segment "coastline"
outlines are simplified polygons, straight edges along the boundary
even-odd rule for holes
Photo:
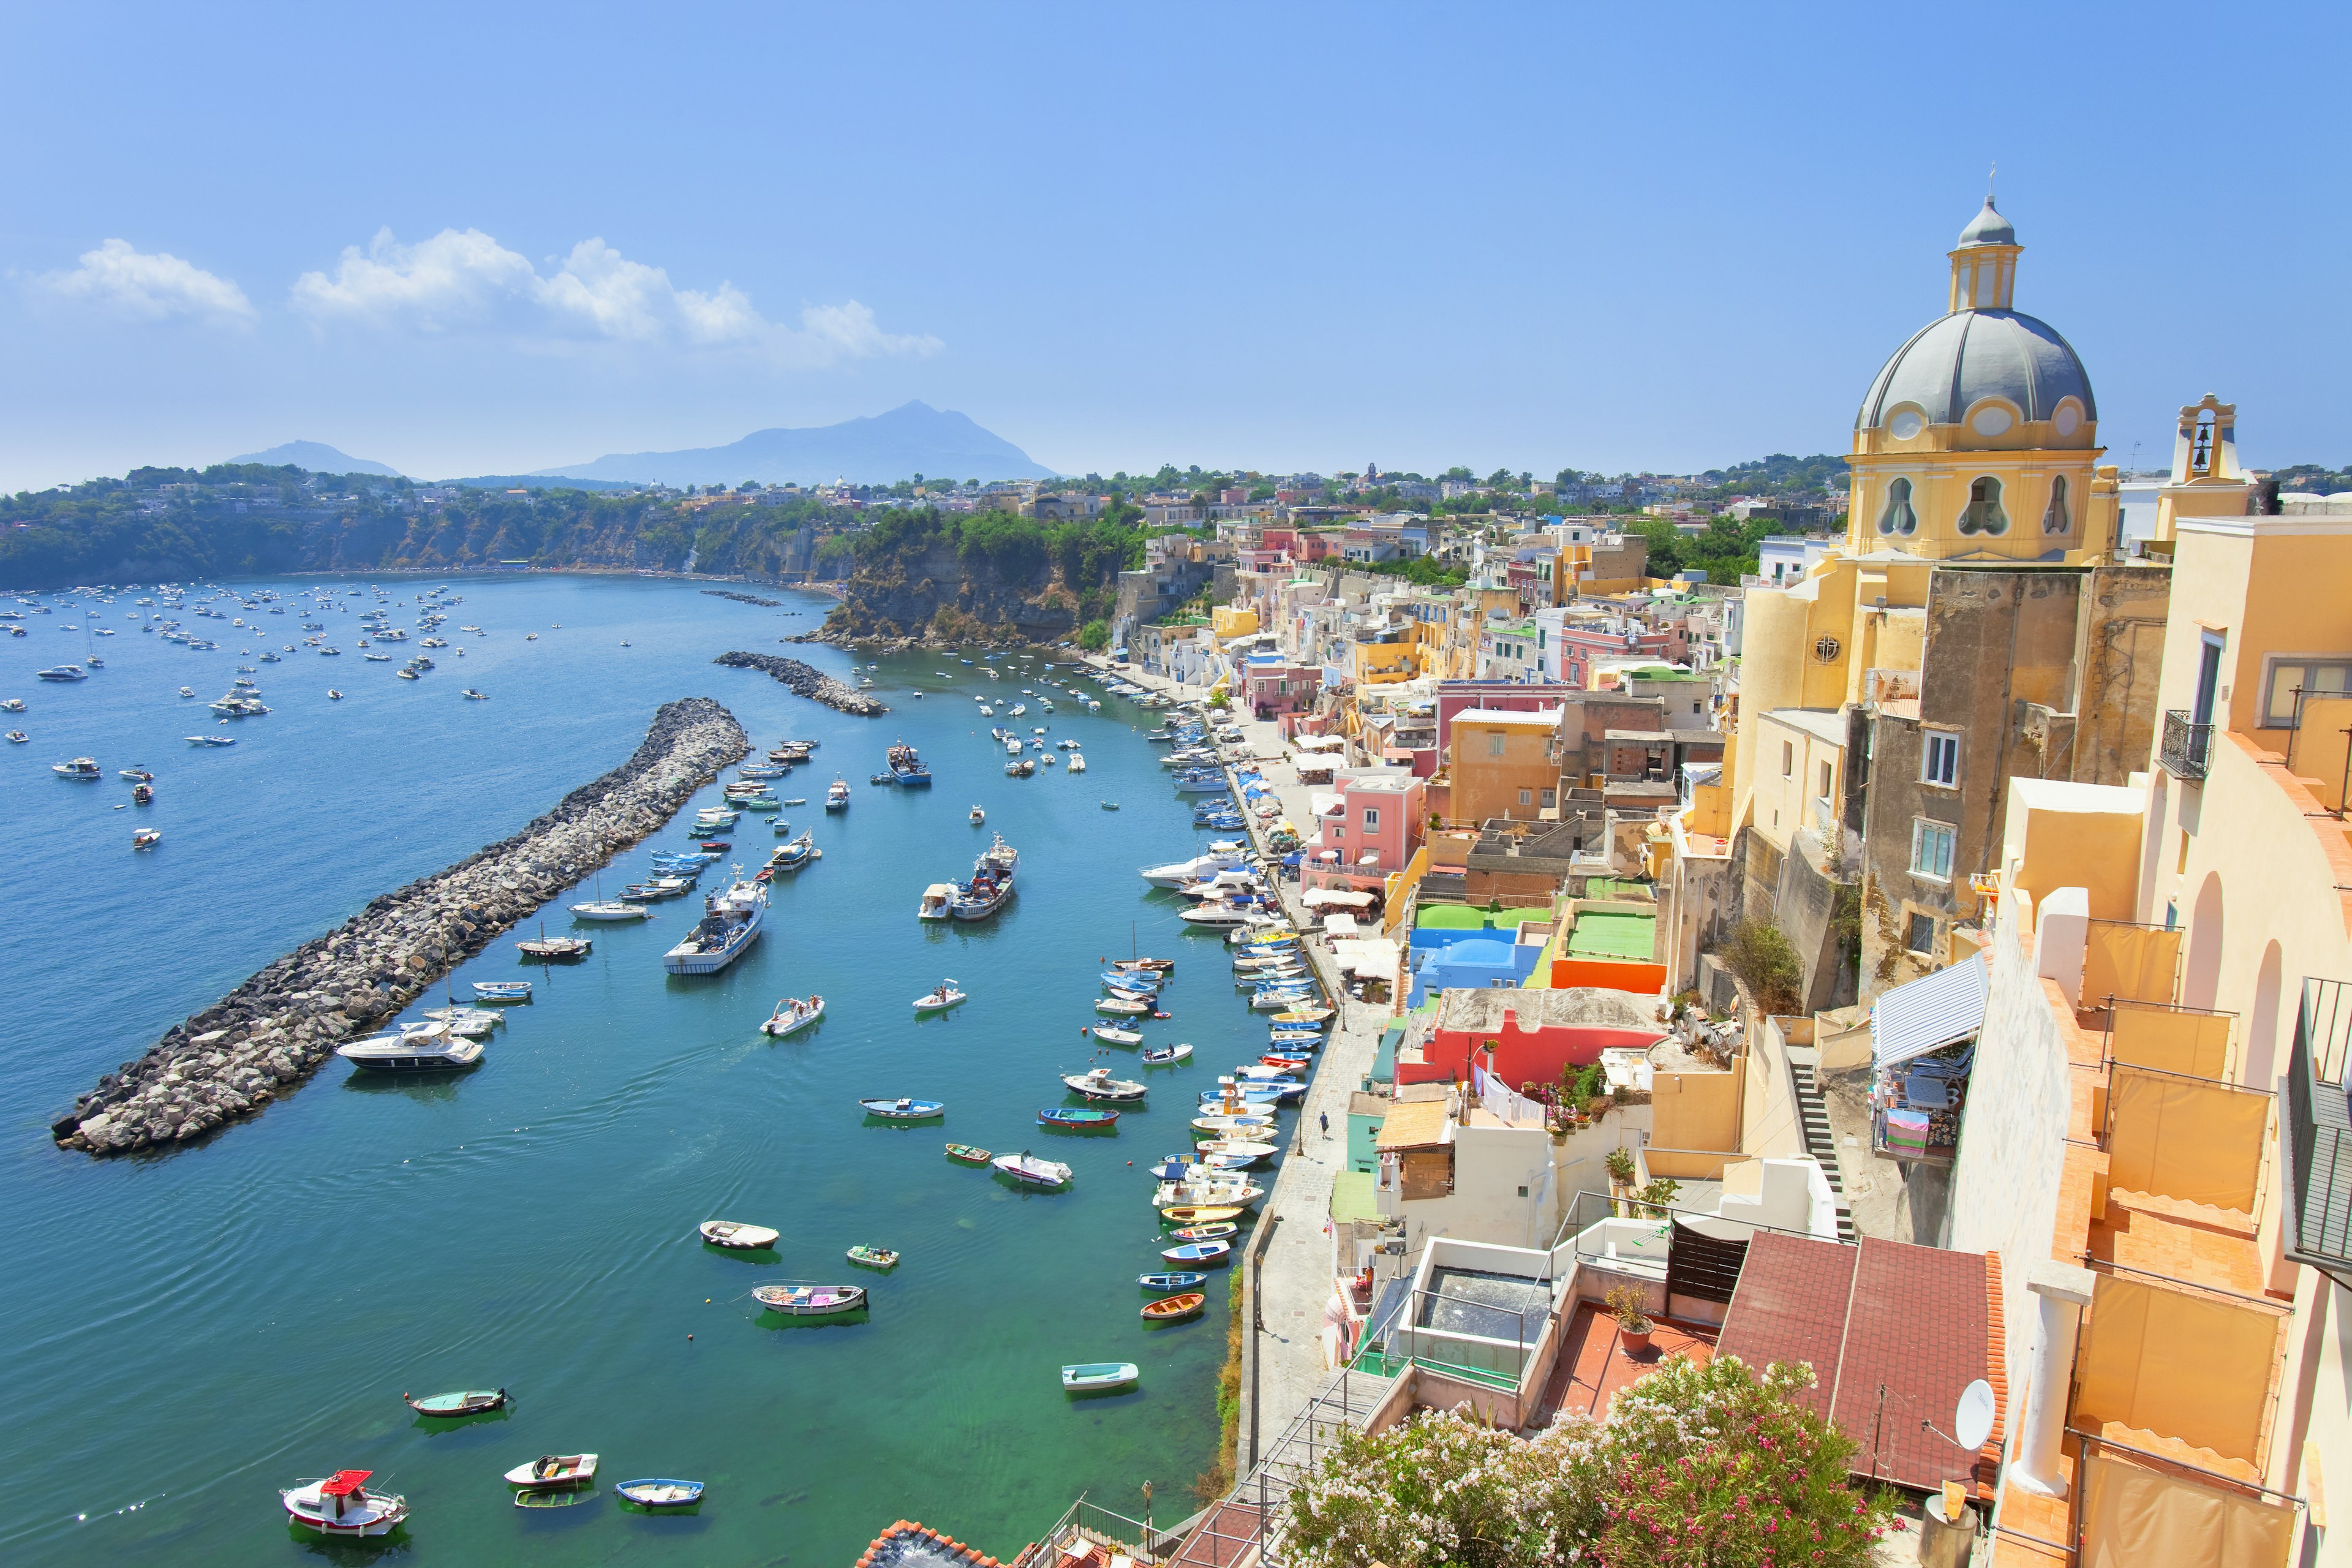
[[[663,704],[636,751],[620,766],[571,793],[522,829],[449,867],[376,899],[334,931],[304,943],[170,1030],[145,1054],[100,1079],[50,1131],[58,1145],[104,1155],[187,1142],[252,1114],[322,1066],[341,1041],[399,1012],[455,967],[629,846],[658,830],[698,789],[751,750],[744,731],[727,709],[712,700],[694,697]]]

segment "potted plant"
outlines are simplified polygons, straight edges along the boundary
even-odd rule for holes
[[[1603,1162],[1613,1188],[1631,1188],[1636,1173],[1632,1150],[1621,1146],[1609,1151]]]
[[[1646,1294],[1640,1289],[1628,1283],[1610,1288],[1604,1298],[1606,1308],[1618,1324],[1622,1347],[1628,1355],[1639,1355],[1651,1350],[1654,1323],[1646,1311]]]

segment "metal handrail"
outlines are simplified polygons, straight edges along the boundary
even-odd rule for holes
[[[2188,710],[2171,710],[2165,712],[2158,760],[2165,770],[2184,780],[2202,781],[2209,773],[2213,724],[2193,722]]]

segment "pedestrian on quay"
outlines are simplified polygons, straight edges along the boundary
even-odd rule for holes
[[[1319,1113],[1319,1119],[1322,1137],[1328,1139],[1329,1131],[1329,1123],[1328,1111]]]

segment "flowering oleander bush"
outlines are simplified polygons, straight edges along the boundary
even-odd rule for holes
[[[1894,1521],[1892,1494],[1858,1491],[1846,1479],[1854,1444],[1794,1398],[1813,1376],[1805,1366],[1776,1363],[1759,1378],[1734,1357],[1701,1366],[1676,1357],[1618,1396],[1605,1423],[1570,1418],[1528,1442],[1459,1413],[1427,1413],[1372,1436],[1351,1435],[1290,1497],[1285,1558],[1305,1568],[1861,1568]]]

